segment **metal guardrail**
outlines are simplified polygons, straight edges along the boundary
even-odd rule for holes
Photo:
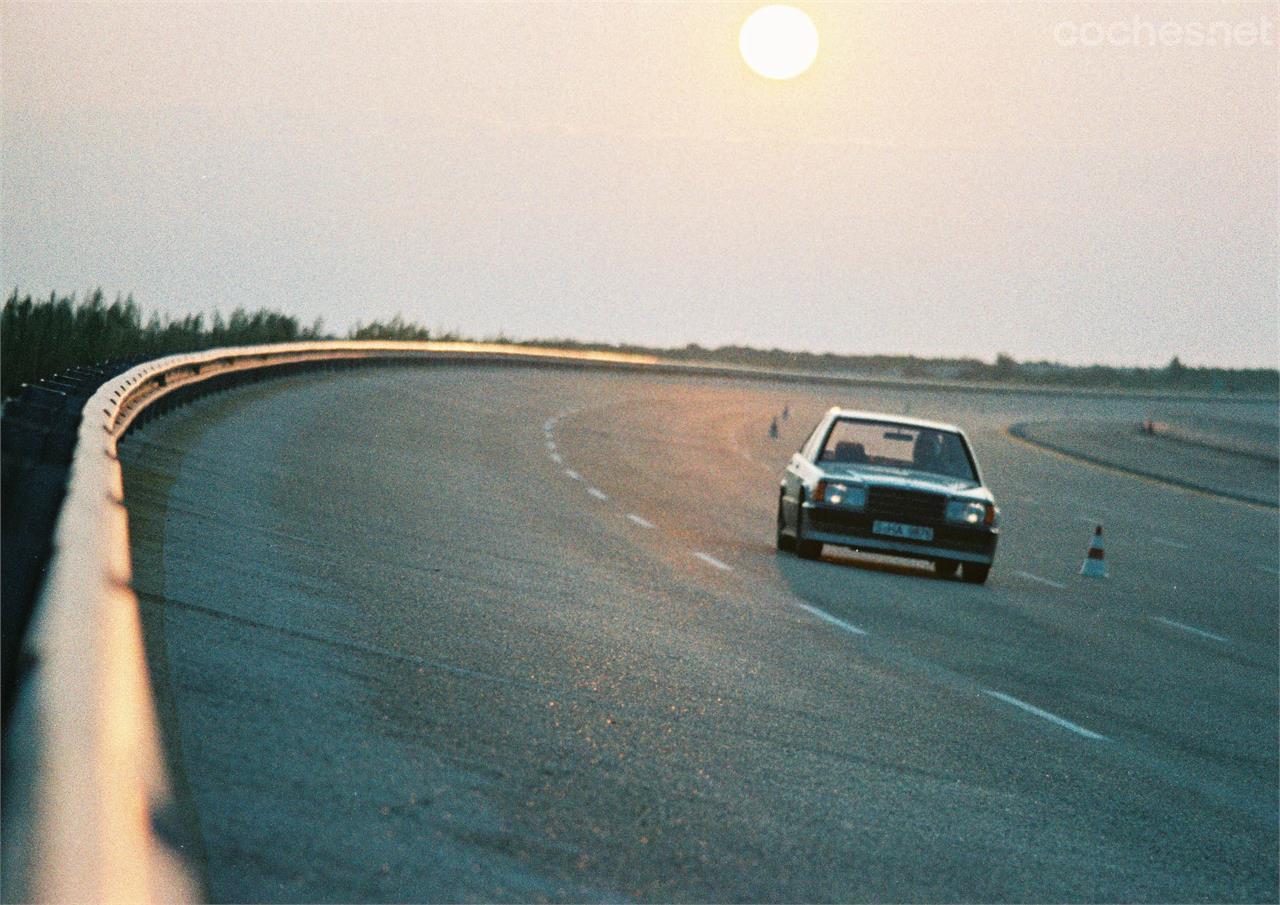
[[[123,362],[69,369],[55,376],[22,387],[18,396],[5,402],[0,420],[0,486],[0,545],[3,551],[3,569],[0,573],[0,618],[3,647],[0,659],[1,718],[7,723],[13,695],[26,664],[20,646],[49,559],[52,531],[62,502],[84,404],[104,381],[119,374],[137,362]]]
[[[146,669],[138,603],[132,589],[129,538],[117,444],[130,427],[204,393],[288,371],[378,363],[499,362],[636,370],[670,375],[748,379],[814,384],[944,390],[1027,392],[1026,388],[1007,389],[663,362],[650,356],[471,343],[340,341],[229,348],[166,357],[139,365],[102,383],[83,406],[45,578],[21,655],[30,666],[15,695],[5,730],[4,899],[50,902],[195,901],[201,893],[197,880],[164,838],[164,812],[170,804],[170,788]]]

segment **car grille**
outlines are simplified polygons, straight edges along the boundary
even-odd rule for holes
[[[946,495],[885,487],[870,486],[868,490],[868,499],[866,511],[870,515],[908,521],[917,520],[942,520],[945,514],[947,499]]]

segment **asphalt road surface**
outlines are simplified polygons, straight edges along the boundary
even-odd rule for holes
[[[1102,470],[1034,448],[1003,433],[1015,420],[1142,418],[1148,404],[973,394],[846,390],[499,367],[441,367],[288,378],[209,398],[137,432],[123,447],[135,566],[152,668],[185,819],[186,847],[216,900],[1275,901],[1277,894],[1278,527],[1276,510],[1223,501]],[[773,521],[781,466],[831,403],[944,419],[965,426],[1003,511],[1003,539],[987,586],[937,579],[922,565],[831,550],[815,564],[773,550]],[[1109,580],[1077,575],[1095,522],[1104,524]],[[792,411],[775,442],[766,427],[786,403]]]

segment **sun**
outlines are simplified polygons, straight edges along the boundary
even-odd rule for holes
[[[819,40],[817,29],[807,14],[795,7],[784,5],[769,5],[756,10],[745,21],[739,34],[739,46],[743,59],[752,70],[764,77],[777,80],[791,79],[805,72],[812,64],[817,55]]]

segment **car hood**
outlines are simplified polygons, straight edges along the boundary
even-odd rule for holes
[[[986,488],[964,480],[922,472],[870,469],[849,466],[827,465],[823,470],[828,478],[860,483],[866,485],[945,494],[951,496],[993,502],[992,496]]]

